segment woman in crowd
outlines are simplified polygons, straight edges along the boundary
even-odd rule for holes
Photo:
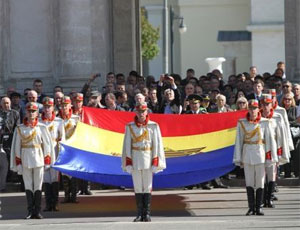
[[[236,102],[236,110],[247,110],[248,108],[248,102],[246,98],[244,97],[239,97]]]
[[[293,94],[292,93],[288,93],[283,95],[281,102],[282,105],[285,109],[287,113],[288,118],[290,125],[291,129],[293,127],[297,127],[299,126],[297,122],[297,109]],[[291,151],[291,161],[283,166],[285,174],[284,177],[287,178],[291,177],[291,172],[293,171],[295,172],[295,176],[299,176],[299,152],[296,150],[299,150],[298,138],[294,137],[293,136],[294,147],[295,145],[295,150]]]

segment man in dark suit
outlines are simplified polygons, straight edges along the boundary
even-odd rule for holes
[[[261,100],[262,96],[262,94],[264,86],[264,82],[262,80],[258,79],[256,80],[255,81],[253,87],[254,92],[250,94],[247,96],[247,100],[254,99],[258,100],[259,101]]]

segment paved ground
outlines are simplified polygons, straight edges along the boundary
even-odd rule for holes
[[[135,203],[132,191],[106,190],[101,190],[93,191],[95,195],[89,196],[79,196],[80,204],[60,204],[60,212],[44,213],[45,219],[41,220],[24,220],[22,219],[26,214],[25,198],[24,193],[4,193],[0,194],[2,219],[0,222],[0,229],[11,229],[25,230],[44,229],[42,230],[55,229],[73,230],[80,229],[129,229],[133,230],[138,229],[161,229],[165,230],[174,229],[264,229],[300,229],[300,186],[293,187],[280,187],[280,191],[277,195],[279,199],[276,203],[276,209],[264,209],[266,216],[254,216],[246,217],[247,205],[245,189],[241,188],[202,190],[170,190],[156,191],[153,193],[152,218],[152,223],[132,223],[135,213]]]

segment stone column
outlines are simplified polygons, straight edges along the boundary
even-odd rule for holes
[[[59,0],[59,20],[60,24],[58,33],[59,35],[59,49],[58,74],[60,84],[70,89],[74,88],[78,88],[83,85],[86,80],[94,73],[98,73],[101,72],[104,76],[110,69],[111,53],[110,48],[111,40],[109,10],[109,1],[105,0],[90,1],[74,0]],[[97,87],[100,87],[98,83]]]
[[[140,73],[140,61],[139,28],[139,0],[111,0],[112,8],[112,30],[113,38],[112,42],[113,58],[113,69],[116,73],[121,72],[126,75],[132,70],[136,70]]]
[[[3,39],[3,29],[4,25],[3,21],[3,1],[5,0],[0,0],[0,96],[4,94],[4,90],[3,79],[4,75],[3,70],[3,48],[4,44]]]
[[[296,0],[286,0],[285,3],[285,46],[286,54],[285,52],[286,58],[286,75],[289,80],[296,82],[300,82],[300,1]]]

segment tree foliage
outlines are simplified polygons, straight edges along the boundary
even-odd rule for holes
[[[160,50],[158,45],[157,42],[160,38],[160,34],[159,27],[156,28],[150,24],[146,17],[146,11],[143,7],[141,10],[141,34],[142,52],[142,56],[144,59],[151,60],[156,57],[159,53]]]

